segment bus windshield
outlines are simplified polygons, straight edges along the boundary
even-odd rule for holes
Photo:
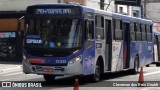
[[[30,38],[29,40],[26,40],[26,45],[31,46],[29,47],[34,47],[49,48],[71,48],[80,47],[82,43],[82,29],[81,20],[77,19],[68,19],[64,20],[60,19],[39,19],[35,20],[31,19],[28,23],[26,27],[28,27],[27,31],[27,34],[26,38],[28,39],[28,37]],[[32,42],[33,36],[39,37],[39,41],[37,44],[36,42],[34,43]],[[31,35],[32,37],[30,37]]]

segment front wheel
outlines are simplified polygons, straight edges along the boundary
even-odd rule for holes
[[[55,76],[53,75],[43,75],[44,79],[48,82],[53,82],[55,80]]]
[[[101,68],[98,62],[96,65],[95,72],[92,76],[91,74],[91,81],[96,82],[100,81],[101,72]]]

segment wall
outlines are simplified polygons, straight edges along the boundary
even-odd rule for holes
[[[154,21],[155,22],[159,22],[160,20],[160,2],[156,2],[158,3],[147,3],[146,6],[146,15],[147,19],[150,19]]]
[[[18,21],[17,22],[18,18],[9,18],[7,19],[0,19],[0,31],[17,31]],[[22,26],[21,30],[24,30],[24,19],[21,24],[21,28]]]
[[[133,11],[138,11],[139,12],[138,15],[139,19],[141,16],[141,8],[136,6],[129,6],[127,7],[126,5],[118,5],[117,8],[119,14],[120,12],[120,7],[124,8],[123,9],[123,13],[121,14],[125,14],[128,15],[133,16]],[[128,7],[129,12],[127,10]]]
[[[112,0],[110,3],[110,0],[105,0],[104,4],[105,2],[104,10],[111,11],[109,12],[114,12],[114,1]],[[87,0],[87,6],[94,8],[100,9],[100,0]]]
[[[25,10],[27,6],[35,4],[48,3],[58,3],[58,0],[0,0],[0,11],[24,11]]]
[[[76,2],[83,5],[86,5],[86,0],[64,0],[64,3],[72,2]]]
[[[100,0],[61,0],[61,3],[66,3],[66,2],[77,2],[81,4],[92,8],[100,9],[100,4],[99,3],[100,3]],[[105,0],[105,3],[106,4],[104,8],[106,10],[111,12],[114,12],[114,1],[112,0],[111,3],[110,3],[110,0]],[[108,6],[108,4],[110,5]],[[109,3],[110,3],[110,4]]]

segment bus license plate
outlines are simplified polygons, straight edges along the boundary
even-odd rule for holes
[[[53,72],[55,70],[52,68],[43,68],[43,72]]]

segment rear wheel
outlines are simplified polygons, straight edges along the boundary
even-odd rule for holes
[[[137,55],[135,58],[134,64],[134,68],[132,70],[131,68],[131,73],[136,74],[138,73],[139,69],[139,60]]]
[[[149,63],[148,65],[145,66],[148,67],[149,67]]]
[[[156,63],[156,66],[159,67],[160,65],[160,63]]]
[[[44,79],[48,82],[53,82],[55,80],[55,76],[53,75],[43,75]]]

